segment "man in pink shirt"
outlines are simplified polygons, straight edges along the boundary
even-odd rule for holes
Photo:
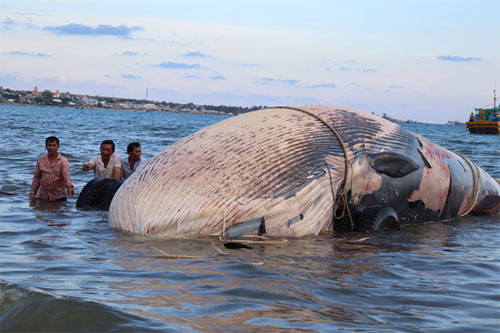
[[[46,147],[48,154],[38,159],[33,179],[30,195],[33,199],[40,188],[38,197],[44,199],[53,201],[56,200],[66,200],[66,191],[72,197],[74,193],[74,188],[71,182],[68,160],[58,153],[59,145],[59,138],[52,136],[47,138],[46,139]]]

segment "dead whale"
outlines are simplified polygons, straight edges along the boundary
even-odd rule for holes
[[[344,226],[351,230],[377,230],[398,227],[402,224],[444,220],[467,214],[476,209],[497,213],[500,202],[500,184],[466,157],[447,150],[420,136],[372,114],[347,108],[323,106],[302,106],[298,107],[276,107],[248,113],[227,119],[199,131],[169,146],[155,157],[141,170],[125,181],[114,196],[109,209],[109,222],[111,226],[129,233],[171,237],[199,235],[222,235],[233,237],[251,234],[274,236],[297,236],[312,235]]]

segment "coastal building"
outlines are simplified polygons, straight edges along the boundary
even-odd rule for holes
[[[86,105],[96,106],[98,102],[97,101],[96,99],[88,96],[83,96],[82,99],[81,98],[83,104]]]
[[[159,109],[155,104],[149,103],[147,104],[142,105],[142,107],[143,109],[152,111],[153,110],[157,110]]]
[[[131,107],[130,103],[126,102],[117,102],[116,105],[121,108],[129,108]]]

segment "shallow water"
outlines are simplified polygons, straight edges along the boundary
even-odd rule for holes
[[[44,153],[44,137],[57,135],[61,141],[60,151],[70,162],[72,179],[77,195],[92,176],[79,168],[98,152],[102,139],[112,138],[117,145],[117,153],[124,154],[127,143],[137,140],[142,143],[144,157],[150,158],[166,146],[203,127],[226,118],[222,116],[89,110],[10,106],[2,105],[0,109],[0,202],[0,331],[214,331],[341,331],[416,332],[500,332],[500,222],[498,217],[469,216],[444,222],[404,227],[402,231],[369,235],[354,233],[325,234],[315,237],[282,240],[277,243],[254,245],[252,249],[229,250],[216,238],[168,240],[123,234],[109,228],[106,212],[80,211],[75,208],[76,196],[61,204],[28,199],[36,159]],[[404,124],[407,128],[430,139],[446,148],[466,155],[495,177],[500,178],[500,137],[469,135],[464,125]]]

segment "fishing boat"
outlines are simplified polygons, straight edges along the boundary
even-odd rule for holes
[[[493,108],[475,108],[475,114],[473,111],[471,114],[468,122],[465,123],[471,134],[500,134],[500,106],[496,106],[496,92],[494,89],[494,101]]]

